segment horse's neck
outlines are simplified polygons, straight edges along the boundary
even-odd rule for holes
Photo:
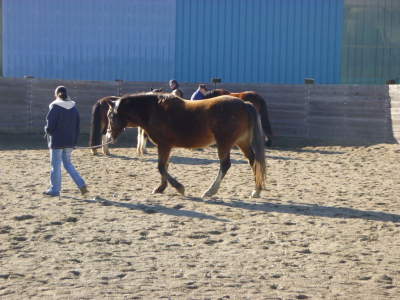
[[[157,104],[157,98],[151,98],[147,99],[134,99],[126,103],[126,107],[122,108],[127,119],[131,123],[143,128],[146,128],[149,121],[151,115],[156,108]]]

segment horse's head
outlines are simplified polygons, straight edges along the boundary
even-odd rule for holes
[[[162,87],[158,89],[156,89],[150,88],[150,92],[155,93],[161,93],[163,89]]]
[[[118,108],[121,101],[122,100],[112,101],[108,99],[107,98],[107,102],[109,106],[109,109],[107,115],[108,119],[107,140],[109,142],[115,143],[127,125],[127,121],[120,115],[118,113]]]

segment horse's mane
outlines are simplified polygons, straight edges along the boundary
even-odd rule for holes
[[[134,96],[147,95],[147,94],[150,95],[154,95],[156,94],[151,94],[147,92],[137,92],[135,93],[130,93],[122,95],[121,98],[134,97]]]
[[[223,89],[213,89],[215,90],[207,91],[205,95],[205,99],[213,98],[219,96],[224,95],[228,95],[231,93],[227,90]]]
[[[167,101],[185,101],[185,100],[177,96],[170,93],[157,93],[158,99],[159,100],[158,103],[163,103]]]
[[[158,104],[159,103],[163,103],[173,101],[186,101],[170,93],[153,93],[143,92],[139,92],[137,93],[133,93],[125,94],[119,98],[119,102],[118,106],[122,103],[126,101],[131,98],[135,98],[140,97],[157,99]]]

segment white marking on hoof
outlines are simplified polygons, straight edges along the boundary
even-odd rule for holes
[[[213,195],[210,190],[208,190],[204,192],[202,196],[202,198],[208,197],[212,197]]]
[[[260,196],[259,192],[258,192],[255,190],[254,190],[251,195],[252,198],[260,198]]]

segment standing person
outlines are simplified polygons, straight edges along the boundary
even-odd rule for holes
[[[83,195],[88,192],[85,182],[81,177],[72,164],[70,158],[72,150],[76,146],[80,128],[80,121],[79,114],[75,106],[75,102],[70,99],[67,94],[67,89],[63,86],[58,86],[55,91],[56,100],[49,105],[50,110],[46,118],[45,135],[48,141],[48,145],[50,149],[50,160],[51,164],[50,181],[50,187],[47,191],[43,192],[44,195],[53,196],[59,196],[60,194],[62,178],[61,173],[61,164],[62,164],[80,190]]]
[[[179,89],[179,85],[177,81],[174,79],[173,79],[169,81],[169,85],[172,91],[172,94],[177,96],[181,98],[183,98],[183,93],[181,89]]]
[[[199,83],[198,88],[193,94],[190,99],[191,100],[203,100],[205,95],[207,91],[207,88],[205,84],[200,84]]]

